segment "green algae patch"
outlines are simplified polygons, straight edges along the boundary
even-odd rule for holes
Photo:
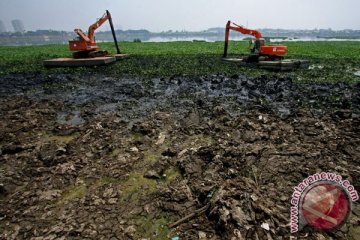
[[[121,149],[117,148],[113,150],[112,151],[109,155],[111,157],[116,157],[117,156],[122,152]]]
[[[75,139],[75,138],[79,135],[75,133],[68,135],[55,135],[47,133],[46,133],[42,135],[44,141],[53,141],[61,143],[68,143]]]
[[[139,141],[143,139],[141,138],[145,137],[140,133],[132,133],[131,137],[132,141]]]
[[[106,176],[104,176],[102,177],[96,181],[95,186],[97,188],[105,185],[112,184],[119,185],[123,183],[123,180],[117,178]]]
[[[171,145],[171,143],[170,141],[164,140],[164,142],[160,145],[153,144],[155,145],[144,152],[144,158],[145,162],[148,162],[152,163],[157,161],[161,159],[162,155],[162,153],[168,149]]]
[[[87,187],[85,183],[83,183],[81,184],[69,187],[69,188],[65,190],[61,197],[61,198],[58,203],[61,204],[65,202],[70,201],[77,199],[81,199],[81,198],[85,197],[85,196],[87,192]]]
[[[211,136],[200,134],[199,135],[195,135],[191,136],[184,141],[183,147],[185,148],[189,148],[200,147],[205,145],[207,146],[211,145],[215,143],[214,139]]]
[[[137,229],[136,235],[138,235],[138,237],[146,238],[147,239],[166,240],[170,239],[172,231],[171,229],[167,226],[175,221],[175,217],[167,213],[161,213],[156,217],[149,215],[142,216],[138,218],[136,222],[138,226]]]
[[[134,172],[129,175],[128,179],[124,181],[121,185],[122,197],[121,196],[122,201],[132,200],[133,201],[138,201],[140,196],[145,193],[150,193],[156,190],[157,188],[157,181],[152,179],[145,178],[142,173],[138,172]]]
[[[330,83],[340,82],[355,83],[359,81],[358,77],[354,75],[360,63],[360,45],[358,41],[311,41],[307,42],[283,42],[289,48],[285,59],[301,59],[310,61],[310,67],[314,64],[325,67],[313,69],[309,68],[286,72],[274,72],[247,66],[241,66],[231,63],[227,63],[221,60],[223,52],[223,42],[177,42],[155,43],[140,43],[122,42],[124,52],[131,55],[130,58],[115,64],[106,67],[106,74],[116,76],[147,77],[168,77],[176,75],[201,76],[221,73],[232,75],[241,73],[248,76],[253,77],[269,74],[279,77],[291,77],[295,82]],[[0,77],[12,74],[27,74],[31,73],[42,74],[89,74],[104,73],[104,68],[78,68],[72,69],[68,68],[48,69],[42,66],[43,61],[51,58],[71,56],[71,54],[66,45],[46,45],[42,46],[0,46]],[[229,57],[237,57],[248,54],[248,41],[229,41]],[[101,43],[101,47],[113,53],[113,43]],[[145,80],[144,85],[148,90],[153,87],[151,81]],[[50,88],[58,88],[63,86],[54,86]]]
[[[351,228],[350,226],[349,233],[349,239],[353,240],[360,239],[358,238],[360,235],[360,227],[358,226],[352,226]]]
[[[156,162],[161,157],[161,153],[158,151],[148,150],[144,152],[144,160],[147,162]]]
[[[172,168],[167,169],[165,172],[166,177],[161,179],[163,183],[168,184],[170,183],[175,179],[180,176],[181,176],[181,175],[178,170],[174,167],[170,167]]]

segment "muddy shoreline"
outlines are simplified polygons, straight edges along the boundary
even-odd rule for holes
[[[9,75],[0,79],[0,238],[9,239],[168,239],[176,235],[184,239],[289,239],[290,199],[294,187],[307,176],[322,171],[336,172],[349,180],[360,191],[360,168],[358,162],[360,158],[360,85],[336,84],[296,84],[289,78],[279,78],[269,75],[253,78],[242,75],[227,76],[222,74],[200,77],[178,76],[162,78],[117,78],[113,76],[78,74],[30,75]],[[309,229],[297,235],[300,239],[355,239],[359,232],[360,208],[355,202],[350,220],[339,230],[329,234]],[[201,213],[171,228],[171,224],[200,209],[204,209]],[[260,227],[265,223],[269,225],[269,230]]]

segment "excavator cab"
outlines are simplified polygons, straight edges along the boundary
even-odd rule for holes
[[[248,62],[256,62],[258,61],[261,54],[262,45],[263,46],[265,46],[265,39],[261,38],[259,39],[251,39],[250,42],[250,47],[249,45],[250,50],[250,54],[246,58]]]
[[[254,43],[251,49],[251,53],[254,54],[260,54],[261,50],[261,47],[265,45],[265,39],[261,38],[262,39],[256,39],[255,38]]]

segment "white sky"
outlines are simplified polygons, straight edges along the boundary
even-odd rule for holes
[[[71,31],[75,28],[79,27],[85,30],[108,9],[112,15],[115,26],[122,29],[147,29],[154,32],[172,30],[187,30],[192,31],[203,30],[213,27],[223,27],[228,19],[241,24],[253,28],[313,29],[318,28],[347,29],[360,29],[360,0],[354,0],[136,0],[58,0],[0,0],[0,18],[8,30],[12,30],[11,19],[19,19],[23,21],[26,30],[50,29],[57,30],[67,30]],[[107,30],[109,25],[105,24],[102,30]]]

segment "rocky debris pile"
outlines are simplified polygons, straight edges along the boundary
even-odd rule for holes
[[[228,123],[214,122],[216,128],[210,133],[215,142],[211,144],[188,150],[180,156],[178,155],[173,159],[183,178],[181,182],[173,182],[169,188],[160,192],[162,197],[161,206],[164,211],[170,211],[184,217],[203,207],[208,206],[202,215],[191,221],[184,221],[178,228],[184,238],[190,238],[195,234],[189,230],[195,228],[204,232],[210,238],[214,236],[221,236],[225,239],[285,239],[290,236],[289,231],[289,220],[290,198],[294,187],[311,173],[326,171],[335,172],[352,181],[356,187],[360,187],[357,178],[360,172],[352,158],[360,153],[359,138],[354,136],[351,132],[358,123],[360,119],[344,119],[334,122],[332,117],[314,118],[311,114],[304,112],[298,115],[295,119],[279,120],[270,115],[253,112]],[[348,233],[349,226],[345,226],[340,231],[329,234],[335,238],[344,238]],[[342,148],[344,141],[352,150],[345,155]],[[355,215],[351,222],[356,224],[360,220],[359,215]],[[317,233],[311,234],[316,240]],[[349,164],[356,168],[349,168]]]
[[[182,239],[289,239],[290,199],[294,187],[307,176],[322,171],[331,171],[349,179],[356,189],[360,189],[360,170],[358,162],[360,151],[359,85],[351,86],[342,84],[297,86],[289,79],[278,79],[271,77],[247,78],[243,76],[230,76],[217,75],[194,78],[176,77],[143,81],[128,79],[123,82],[110,78],[97,76],[90,83],[83,75],[69,79],[59,76],[65,85],[72,81],[73,89],[52,87],[46,94],[37,91],[29,92],[27,85],[42,88],[42,82],[31,85],[32,79],[14,85],[23,87],[19,92],[27,97],[4,94],[0,102],[0,239],[169,239],[178,237]],[[341,239],[355,237],[360,225],[360,208],[355,202],[352,216],[346,225],[338,231],[330,233],[320,233],[310,229],[297,235],[298,239]],[[113,103],[119,101],[111,111],[95,111],[101,106]],[[73,114],[82,119],[74,125],[71,120]],[[135,93],[130,93],[133,87],[139,90]],[[70,113],[63,119],[63,112]],[[128,89],[119,91],[126,85]]]

